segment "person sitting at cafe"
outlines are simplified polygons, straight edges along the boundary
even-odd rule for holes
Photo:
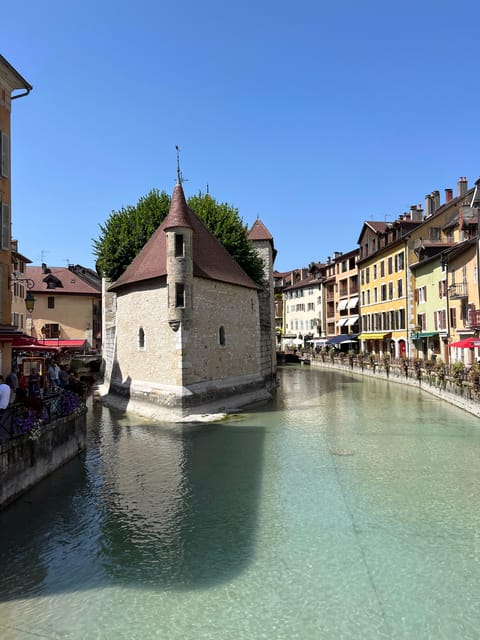
[[[8,406],[10,402],[11,388],[5,383],[3,375],[0,375],[0,410],[5,410]]]

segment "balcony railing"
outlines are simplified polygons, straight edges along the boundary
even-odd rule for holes
[[[467,287],[466,283],[460,283],[454,284],[449,285],[448,290],[448,294],[450,299],[456,299],[468,297]]]
[[[469,324],[472,329],[480,329],[480,310],[470,310],[468,316],[469,320]]]

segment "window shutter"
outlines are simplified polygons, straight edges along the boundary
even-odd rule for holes
[[[9,178],[9,138],[7,134],[2,131],[0,141],[0,174],[2,177]]]
[[[10,247],[10,208],[8,204],[3,203],[1,210],[1,239],[0,248],[3,250],[8,250]]]

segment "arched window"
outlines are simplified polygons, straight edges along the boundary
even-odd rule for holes
[[[138,333],[138,345],[139,349],[144,349],[145,347],[145,335],[143,327],[140,327]]]
[[[225,330],[224,326],[220,326],[219,329],[219,343],[221,346],[225,346],[226,343]]]

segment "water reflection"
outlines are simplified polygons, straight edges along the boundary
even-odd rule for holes
[[[93,421],[87,454],[71,463],[0,515],[0,639],[17,640],[29,637],[116,640],[142,640],[159,637],[171,640],[266,640],[338,640],[386,640],[479,639],[480,619],[475,590],[480,579],[479,518],[475,500],[480,482],[478,459],[480,436],[477,418],[399,384],[295,366],[281,371],[281,390],[276,400],[258,411],[232,418],[222,424],[168,428],[133,421],[95,405],[89,415]]]
[[[96,404],[91,417],[101,425],[99,431],[93,431],[88,454],[74,461],[46,480],[12,508],[3,512],[0,534],[0,566],[9,567],[9,572],[0,574],[0,595],[2,599],[22,598],[40,593],[51,593],[118,584],[138,587],[188,589],[203,587],[231,578],[249,562],[253,552],[255,526],[262,460],[264,431],[261,427],[216,424],[212,425],[164,427],[148,424],[122,424],[123,418]],[[12,580],[15,574],[29,577],[19,582]]]

